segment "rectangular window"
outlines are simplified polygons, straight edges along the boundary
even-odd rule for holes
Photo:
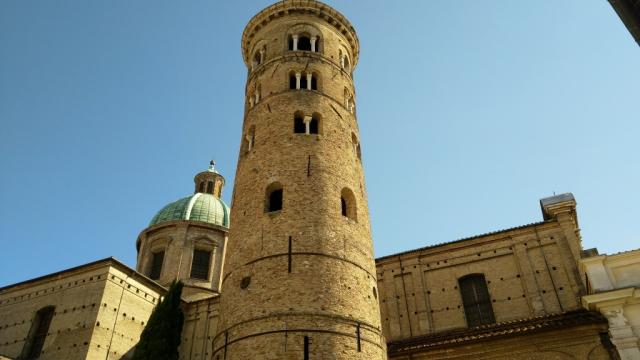
[[[37,359],[41,354],[50,324],[54,315],[54,306],[48,306],[38,311],[31,326],[30,335],[29,334],[30,339],[25,343],[25,349],[23,349],[23,353],[27,359]]]
[[[164,255],[164,251],[159,251],[161,252],[156,252],[152,254],[152,262],[151,269],[149,275],[150,279],[156,280],[160,278],[163,263]]]
[[[473,327],[485,324],[491,324],[495,322],[495,318],[493,313],[490,296],[487,287],[484,275],[480,274],[476,274],[463,277],[459,281],[460,289],[464,307],[466,320],[469,327]]]
[[[211,252],[209,251],[196,249],[193,254],[193,258],[190,278],[208,280],[209,276],[209,271],[211,256]]]

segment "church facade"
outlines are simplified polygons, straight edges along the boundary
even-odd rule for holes
[[[594,304],[590,283],[584,263],[593,253],[582,249],[575,198],[567,193],[540,200],[542,221],[374,259],[361,154],[352,71],[358,62],[359,42],[352,24],[335,9],[314,0],[286,0],[267,7],[250,20],[242,36],[242,56],[248,68],[242,138],[232,199],[233,222],[229,206],[220,198],[226,181],[213,164],[194,176],[194,193],[162,207],[136,239],[137,263],[134,270],[112,257],[0,288],[0,359],[129,359],[153,309],[173,279],[184,281],[183,302],[185,317],[179,356],[183,359],[224,360],[247,359],[619,359],[616,340],[609,335],[610,323]],[[637,328],[629,325],[623,342],[628,348],[638,347]],[[639,303],[631,290],[629,310]],[[633,348],[623,358],[635,359]],[[631,279],[627,286],[640,286]]]

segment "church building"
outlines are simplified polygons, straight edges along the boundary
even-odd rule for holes
[[[242,132],[231,207],[221,199],[226,180],[213,163],[194,176],[193,193],[161,207],[133,243],[138,254],[135,269],[111,257],[0,288],[0,359],[130,359],[148,318],[174,279],[182,280],[185,319],[179,352],[181,359],[208,360],[286,359],[380,360],[385,359],[640,359],[640,254],[629,253],[612,268],[623,270],[603,272],[607,257],[582,247],[576,200],[570,192],[539,200],[541,218],[529,224],[375,258],[373,248],[357,117],[356,90],[352,74],[359,61],[359,41],[354,28],[343,14],[316,0],[283,0],[263,9],[249,21],[242,35],[241,49],[248,70]],[[610,303],[606,290],[625,300],[620,312],[609,315]],[[589,276],[598,278],[596,289]]]

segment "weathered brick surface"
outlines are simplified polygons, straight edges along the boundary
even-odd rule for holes
[[[250,60],[257,49],[266,45],[265,61],[249,74],[247,82],[247,107],[243,127],[243,136],[253,133],[256,139],[250,152],[245,142],[240,151],[233,196],[233,219],[224,271],[221,300],[221,322],[214,342],[214,357],[226,353],[226,359],[302,359],[304,336],[309,337],[310,358],[337,359],[386,359],[385,343],[381,333],[372,244],[362,165],[358,156],[358,129],[356,119],[347,104],[354,91],[350,68],[343,70],[339,56],[345,53],[353,65],[358,51],[355,34],[348,23],[327,6],[313,1],[286,1],[257,16],[247,27],[244,38],[245,57]],[[288,34],[298,31],[320,35],[318,52],[288,51]],[[313,113],[321,115],[319,134],[294,134],[294,114],[297,110],[310,117]],[[319,78],[318,90],[289,90],[290,71],[311,72]],[[272,213],[265,213],[266,188],[277,181],[284,189],[283,210]],[[356,215],[353,220],[341,215],[341,193],[345,187],[354,193]],[[251,279],[246,289],[240,286],[243,279]],[[358,352],[358,323],[360,327],[360,348]],[[256,105],[255,92],[261,93]]]
[[[580,308],[579,298],[585,292],[577,268],[578,258],[571,249],[581,246],[576,217],[556,216],[548,221],[381,258],[376,261],[383,329],[387,341],[398,341],[467,327],[458,281],[461,277],[471,274],[484,274],[496,322],[505,322],[576,310]],[[511,336],[475,344],[449,344],[436,350],[415,351],[411,359],[503,358],[524,359],[566,359],[568,354],[577,354],[577,359],[603,359],[609,357],[600,340],[601,324],[521,336],[514,332]],[[575,207],[567,210],[575,214]],[[397,356],[397,360],[409,357]]]
[[[113,263],[108,259],[97,263],[89,264],[51,277],[32,281],[3,289],[0,293],[0,355],[15,358],[21,355],[31,327],[32,322],[37,311],[47,306],[55,306],[55,312],[48,332],[40,359],[119,359],[127,357],[138,340],[144,326],[153,308],[159,299],[161,289],[156,285],[149,286],[150,281],[140,277],[123,265]]]

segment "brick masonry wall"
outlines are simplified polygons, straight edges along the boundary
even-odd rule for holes
[[[157,291],[130,277],[124,272],[105,263],[77,268],[54,277],[6,288],[0,292],[0,355],[16,358],[21,354],[36,312],[46,306],[55,306],[55,311],[48,332],[40,359],[119,359],[126,355],[137,342],[146,321],[159,298]]]
[[[579,309],[579,297],[584,291],[577,270],[577,260],[569,249],[569,243],[579,241],[576,235],[567,237],[560,222],[555,220],[501,232],[385,258],[377,259],[377,275],[379,287],[383,329],[386,338],[391,341],[467,326],[458,283],[458,279],[465,275],[479,273],[484,274],[491,299],[496,321],[501,322]]]
[[[341,68],[339,55],[342,51],[353,61],[356,50],[349,44],[348,36],[319,15],[330,8],[325,5],[308,12],[299,8],[319,6],[313,1],[279,3],[286,11],[274,11],[275,18],[262,14],[267,20],[243,48],[251,50],[266,44],[266,60],[249,74],[247,82],[247,104],[243,128],[243,138],[253,132],[256,139],[250,152],[244,144],[240,151],[233,196],[233,224],[231,228],[222,286],[220,327],[214,341],[214,357],[233,359],[255,358],[266,359],[303,358],[304,336],[309,337],[309,358],[338,359],[382,359],[386,357],[385,342],[382,338],[368,210],[362,165],[357,153],[358,129],[355,116],[346,105],[345,94],[354,94],[351,73]],[[296,27],[320,35],[319,53],[288,51],[287,35]],[[319,134],[294,134],[294,114],[297,110],[309,116],[315,113],[321,115]],[[289,90],[290,71],[312,71],[319,79],[318,90]],[[265,213],[266,188],[278,181],[284,190],[282,211]],[[341,192],[345,187],[353,192],[357,217],[351,219],[341,215]],[[259,88],[261,94],[258,103],[251,106],[250,99]]]

